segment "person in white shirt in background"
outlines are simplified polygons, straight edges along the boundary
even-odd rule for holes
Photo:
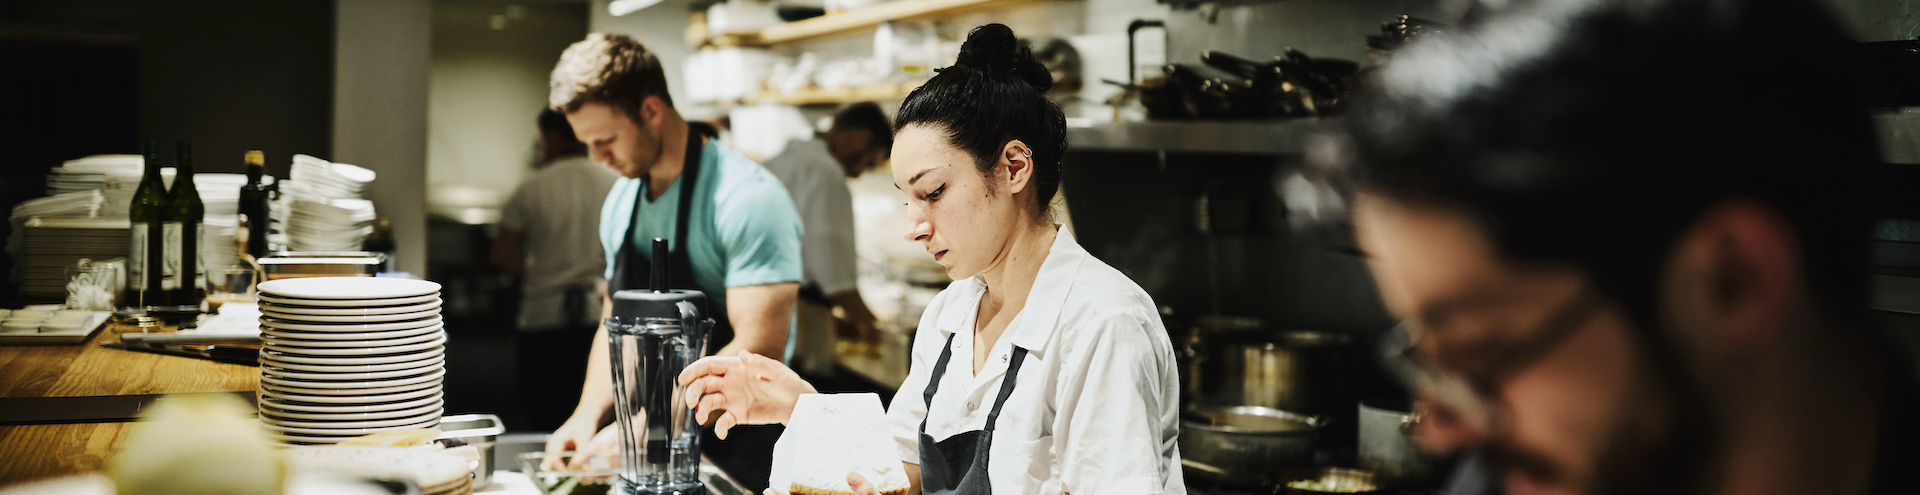
[[[852,199],[846,179],[856,177],[887,162],[893,142],[891,124],[881,108],[873,103],[859,103],[840,110],[829,129],[817,139],[791,141],[782,152],[762,164],[785,184],[805,225],[802,241],[803,279],[797,313],[796,369],[817,377],[833,374],[836,350],[829,325],[842,337],[869,344],[878,340],[874,314],[869,310],[856,287],[857,259]]]
[[[530,423],[519,426],[545,431],[558,427],[568,418],[579,399],[579,388],[551,385],[574,381],[587,372],[586,349],[595,332],[601,310],[597,287],[603,282],[604,258],[598,238],[599,212],[606,196],[618,177],[613,171],[593,163],[563,114],[547,109],[539,115],[538,170],[519,185],[503,209],[490,259],[502,272],[519,280],[521,291],[516,340],[517,375]]]

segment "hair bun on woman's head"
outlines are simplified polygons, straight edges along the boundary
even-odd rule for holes
[[[973,69],[991,76],[1012,76],[1044,92],[1051,88],[1053,82],[1050,72],[1032,56],[1030,50],[1022,45],[1011,29],[1003,24],[995,23],[979,26],[970,32],[959,53],[955,66]]]

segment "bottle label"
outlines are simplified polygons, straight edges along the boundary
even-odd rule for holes
[[[204,281],[207,268],[210,264],[207,255],[207,250],[204,223],[196,223],[193,234],[194,238],[194,244],[195,273],[185,275],[189,277],[187,286],[194,288],[204,288],[206,285]],[[224,262],[221,266],[225,266]]]
[[[182,274],[182,226],[181,222],[163,222],[163,259],[160,265],[162,276],[162,290],[173,290],[181,288]]]
[[[130,234],[130,240],[127,266],[126,289],[135,292],[145,290],[148,245],[148,226],[141,222],[136,222],[131,225]]]

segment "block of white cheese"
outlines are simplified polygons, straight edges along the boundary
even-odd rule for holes
[[[895,495],[904,493],[910,487],[897,447],[887,428],[887,420],[878,395],[870,393],[855,394],[806,394],[799,398],[785,432],[776,443],[769,486],[788,489],[793,495],[847,495],[853,493],[845,480],[849,473],[858,473],[874,485],[882,494]]]

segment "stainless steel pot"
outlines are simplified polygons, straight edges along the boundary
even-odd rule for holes
[[[1207,466],[1211,466],[1237,477],[1273,481],[1275,475],[1285,468],[1306,466],[1313,462],[1313,442],[1322,423],[1318,418],[1260,406],[1235,406],[1237,407],[1190,409],[1182,415],[1182,429],[1179,442],[1182,457]]]
[[[1218,357],[1222,364],[1218,378],[1218,393],[1210,401],[1216,404],[1250,405],[1290,411],[1325,414],[1348,410],[1344,399],[1351,393],[1343,350],[1350,341],[1346,334],[1317,331],[1288,331],[1274,334],[1264,341],[1236,343],[1218,346]]]
[[[1377,473],[1384,482],[1395,483],[1421,482],[1428,479],[1434,470],[1432,461],[1422,456],[1412,441],[1412,430],[1417,420],[1410,412],[1372,407],[1363,403],[1358,406],[1359,435],[1357,449],[1359,468]]]

